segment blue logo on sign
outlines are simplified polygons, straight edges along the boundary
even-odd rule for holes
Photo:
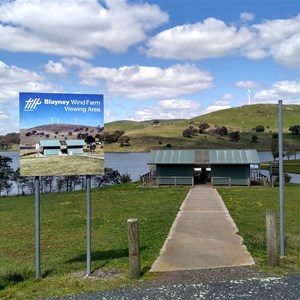
[[[24,111],[34,111],[34,110],[38,105],[42,104],[42,103],[40,99],[41,98],[30,98],[24,102],[26,102],[25,108],[24,106]]]

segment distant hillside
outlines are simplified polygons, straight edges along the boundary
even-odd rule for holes
[[[272,133],[278,131],[278,105],[266,104],[259,104],[257,105],[249,105],[222,110],[203,115],[190,119],[160,120],[156,125],[154,120],[137,122],[131,121],[119,121],[105,124],[105,132],[111,133],[117,130],[123,130],[130,139],[131,146],[127,147],[121,147],[117,143],[105,145],[106,151],[148,151],[152,149],[165,149],[167,145],[174,149],[179,149],[183,148],[187,149],[230,148],[254,148],[263,151],[268,151],[271,149],[272,137]],[[300,105],[283,105],[284,145],[286,149],[300,150],[300,135],[291,135],[288,129],[291,126],[300,124]],[[191,138],[187,138],[183,137],[183,131],[191,126],[197,129],[201,123],[208,123],[212,131],[218,127],[224,126],[228,129],[228,133],[235,131],[239,131],[241,139],[237,142],[233,142],[226,136],[221,137],[215,134],[210,134],[208,129],[206,134],[199,134]],[[264,132],[256,132],[252,129],[261,124],[265,128]],[[252,142],[253,134],[258,137],[257,143]]]
[[[33,146],[41,140],[44,139],[55,139],[59,140],[72,139],[77,139],[79,135],[90,135],[94,136],[102,131],[96,126],[89,126],[70,124],[46,124],[26,129],[21,129],[20,134],[21,144],[28,146]]]
[[[258,104],[256,105],[249,105],[227,109],[221,110],[200,116],[190,119],[190,121],[197,122],[206,122],[213,125],[218,126],[222,125],[231,128],[236,128],[240,130],[248,131],[258,125],[262,125],[271,130],[278,130],[278,105],[270,104]],[[286,131],[289,127],[300,123],[300,105],[283,105],[283,126]]]
[[[43,124],[45,125],[36,126],[32,128],[25,129],[21,129],[25,131],[27,130],[46,131],[54,132],[59,131],[64,132],[73,131],[77,129],[80,131],[79,129],[84,130],[87,128],[92,129],[96,129],[99,127],[95,126],[90,126],[74,124]]]
[[[5,135],[0,135],[0,151],[5,150],[11,150],[11,149],[15,150],[15,145],[18,144],[19,144],[20,138],[20,137],[19,133],[9,133]]]

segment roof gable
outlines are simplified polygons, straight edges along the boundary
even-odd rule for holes
[[[85,140],[65,140],[65,141],[68,147],[69,146],[83,146],[87,144],[83,141]]]
[[[243,149],[225,150],[218,149],[216,150],[210,150],[209,153],[209,158],[210,164],[259,164],[260,160],[256,150],[254,149],[246,149],[248,150]]]
[[[60,143],[59,140],[40,140],[40,146],[43,147],[60,147]]]
[[[152,150],[149,157],[148,164],[259,164],[260,160],[256,149],[227,149],[223,150],[219,149],[213,150],[204,150]]]
[[[193,150],[152,150],[149,159],[148,164],[194,164],[195,158],[195,154]]]

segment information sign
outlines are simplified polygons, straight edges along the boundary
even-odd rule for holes
[[[92,175],[104,173],[104,150],[102,137],[104,128],[103,94],[79,94],[57,93],[36,93],[22,92],[19,94],[20,106],[20,172],[21,176],[52,176],[75,175]]]

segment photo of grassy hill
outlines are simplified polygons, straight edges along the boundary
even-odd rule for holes
[[[67,124],[47,124],[45,125],[37,126],[30,128],[20,130],[20,172],[22,176],[47,176],[99,174],[104,172],[104,146],[100,143],[96,143],[99,139],[98,137],[103,129],[99,127]]]

